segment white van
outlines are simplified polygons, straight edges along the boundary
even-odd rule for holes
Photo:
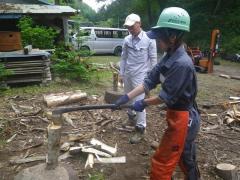
[[[120,56],[122,51],[122,45],[125,35],[126,37],[129,33],[127,29],[114,28],[94,27],[80,27],[81,36],[78,36],[78,33],[74,34],[72,38],[72,42],[76,50],[77,49],[82,49],[91,51],[95,53],[96,54],[100,54],[111,53]]]

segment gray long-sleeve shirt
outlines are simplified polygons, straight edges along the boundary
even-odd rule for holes
[[[139,35],[136,37],[129,35],[125,38],[123,43],[122,54],[120,64],[120,75],[124,76],[125,75],[133,77],[138,76],[145,76],[148,71],[150,70],[156,65],[157,61],[157,56],[156,41],[154,40],[149,39],[144,31],[141,31]]]

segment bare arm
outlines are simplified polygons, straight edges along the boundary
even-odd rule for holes
[[[127,94],[130,100],[131,99],[132,99],[137,96],[145,92],[145,90],[143,84],[141,84],[139,85],[130,92]]]
[[[151,97],[147,99],[144,100],[144,103],[145,101],[147,105],[156,105],[164,103],[164,101],[158,97],[157,96],[155,97]]]

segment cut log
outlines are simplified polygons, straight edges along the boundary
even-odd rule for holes
[[[226,78],[227,79],[231,79],[231,76],[224,74],[220,74],[219,77]]]
[[[105,91],[104,99],[106,103],[112,104],[116,102],[117,99],[124,95],[124,94],[123,90],[119,88],[118,91],[109,90]]]
[[[63,126],[58,125],[54,125],[53,123],[49,125],[47,129],[48,129],[48,151],[46,161],[46,165],[47,163],[46,169],[55,169],[57,167],[58,163],[58,158],[60,150],[60,146],[61,132],[61,127]]]
[[[240,80],[240,76],[232,76],[224,74],[220,74],[219,77],[226,78],[227,79],[231,79]]]
[[[63,105],[74,103],[86,98],[87,96],[88,95],[84,92],[82,92],[80,90],[73,92],[69,92],[54,94],[45,95],[43,96],[44,102],[49,107],[54,107],[58,106]]]
[[[225,180],[238,180],[238,177],[237,170],[236,166],[235,166],[231,164],[221,163],[222,164],[217,164],[216,169],[215,167],[217,175]]]

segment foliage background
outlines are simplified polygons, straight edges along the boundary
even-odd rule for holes
[[[240,52],[239,45],[240,47],[240,1],[238,0],[164,0],[113,0],[112,4],[103,7],[96,13],[92,8],[85,4],[80,0],[61,0],[60,3],[71,6],[76,9],[80,9],[81,13],[74,18],[79,20],[81,22],[91,22],[99,26],[118,27],[122,27],[126,16],[131,13],[136,13],[140,15],[142,19],[142,25],[144,30],[149,30],[157,21],[159,15],[164,8],[174,6],[182,7],[188,11],[191,17],[191,32],[187,34],[186,41],[189,46],[198,46],[204,50],[209,48],[210,42],[211,31],[216,28],[220,30],[222,34],[222,49],[229,52]],[[97,0],[101,2],[105,0]]]

